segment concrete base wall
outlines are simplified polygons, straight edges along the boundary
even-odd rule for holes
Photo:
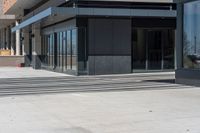
[[[12,67],[16,67],[18,64],[23,63],[24,63],[24,56],[0,56],[0,67],[3,67],[7,66]]]
[[[197,79],[187,79],[180,78],[176,79],[176,81],[177,84],[182,84],[187,85],[196,86],[200,87],[200,78],[199,80]]]
[[[35,69],[41,69],[41,60],[42,56],[40,55],[32,55],[32,67]]]
[[[191,85],[196,86],[200,86],[200,70],[194,70],[182,69],[178,69],[180,70],[176,70],[176,83],[181,84]]]
[[[89,75],[93,75],[110,74],[125,74],[130,73],[132,72],[131,65],[131,56],[89,56]]]

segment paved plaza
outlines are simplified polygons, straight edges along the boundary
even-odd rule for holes
[[[0,68],[1,73],[5,70],[7,73],[7,77],[1,77],[0,82],[0,133],[200,133],[200,88],[182,85],[178,85],[174,83],[174,72],[158,73],[135,74],[104,76],[86,76],[78,77],[49,72],[40,70],[36,71],[29,68],[22,69],[16,68]],[[17,76],[12,77],[12,72],[18,69],[17,73],[21,73],[21,77]],[[38,73],[37,75],[29,73],[29,77],[26,70]],[[43,76],[39,77],[41,73]],[[6,71],[10,69],[11,71]]]
[[[27,67],[28,68],[15,67],[17,68],[13,67],[0,67],[0,79],[15,78],[31,78],[36,77],[34,78],[39,77],[52,77],[69,76],[71,75],[67,75],[62,73],[57,73],[49,71],[39,70],[35,70],[31,68]]]

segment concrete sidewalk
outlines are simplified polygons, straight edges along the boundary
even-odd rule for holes
[[[21,68],[19,67],[0,67],[0,79],[7,78],[27,78],[44,77],[74,77],[73,75],[63,74],[65,73],[60,73],[44,70],[35,70],[30,67],[25,67]],[[134,77],[143,76],[151,76],[168,75],[172,75],[174,79],[175,72],[150,72],[148,73],[139,73],[121,74],[106,75],[88,76],[81,76],[84,77],[92,77],[96,78],[113,77],[131,77],[136,76]],[[76,75],[75,77],[77,77]]]
[[[68,75],[41,70],[34,70],[30,68],[0,68],[0,133],[199,133],[200,129],[200,88],[182,85],[178,85],[173,82],[174,78],[174,72],[164,73],[153,73],[118,75],[90,76],[74,77]],[[15,78],[8,80],[5,78]]]
[[[26,78],[41,77],[51,77],[70,76],[70,75],[59,73],[43,70],[35,70],[31,68],[27,67],[23,68],[13,67],[0,67],[0,79],[5,78]]]
[[[109,92],[78,93],[43,95],[16,96],[10,97],[0,97],[0,133],[199,133],[200,129],[199,122],[200,124],[200,88],[191,88],[186,89],[152,90]]]

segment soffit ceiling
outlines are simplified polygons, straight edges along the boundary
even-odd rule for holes
[[[8,14],[15,14],[16,16],[23,15],[23,10],[25,9],[29,9],[33,7],[35,5],[42,1],[43,0],[17,0],[17,2],[5,13]]]

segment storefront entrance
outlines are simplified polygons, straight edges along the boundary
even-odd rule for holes
[[[150,28],[152,29],[144,28],[135,28],[132,33],[133,37],[132,44],[132,66],[133,72],[142,71],[161,70],[165,70],[174,69],[174,44],[175,31],[172,29],[164,29]]]
[[[64,73],[68,71],[70,73],[75,74],[77,70],[77,29],[75,28],[73,29],[69,29],[64,31],[54,32],[49,34],[43,35],[42,44],[42,56],[43,54],[42,66],[43,68],[48,69],[59,72],[64,72]]]

